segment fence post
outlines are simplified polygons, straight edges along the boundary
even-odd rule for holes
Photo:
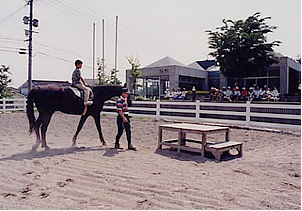
[[[3,113],[6,113],[6,100],[7,99],[3,98]]]
[[[160,120],[160,100],[156,100],[156,120]]]
[[[248,126],[249,128],[250,124],[250,104],[251,104],[248,100],[246,103],[246,126]]]
[[[195,121],[198,122],[199,122],[200,118],[200,100],[196,100],[196,116],[194,117],[196,117]]]

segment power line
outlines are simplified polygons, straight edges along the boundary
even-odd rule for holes
[[[72,55],[78,57],[84,58],[85,59],[92,60],[92,58],[83,56],[81,55],[75,54],[68,51],[64,50],[58,48],[43,44],[37,42],[33,42],[37,45],[43,47],[47,49],[49,49],[60,52],[65,54]]]
[[[18,53],[18,51],[9,50],[1,49],[0,50],[0,51],[7,52]]]
[[[128,36],[126,35],[127,39],[129,37],[136,43],[140,43],[140,44],[145,47],[148,46],[148,48],[152,48],[153,50],[160,51],[164,53],[165,53],[168,51],[172,53],[172,54],[176,54],[180,55],[180,54],[170,47],[167,46],[162,43],[160,43],[149,38],[143,35],[142,35],[136,31],[133,30],[120,24],[120,35],[127,34],[129,34],[129,36]],[[94,17],[101,15],[99,11],[97,12],[76,0],[72,0],[74,1],[72,3],[76,2],[77,4],[82,6],[79,10],[84,12],[83,7],[88,9],[86,11],[86,14],[92,15],[90,14],[97,14]],[[102,16],[109,20],[112,24],[114,24],[114,20],[105,16],[102,13]],[[182,55],[182,57],[187,57],[186,55]],[[97,20],[100,18],[96,18]],[[141,41],[142,39],[142,43]]]
[[[138,35],[138,33],[121,25],[122,30],[120,31],[123,31],[119,33],[119,38],[126,41],[122,44],[124,45],[137,48],[142,52],[152,57],[152,58],[159,53],[165,53],[166,53],[168,48],[170,47],[163,47],[163,44],[150,41],[150,39]],[[93,21],[99,24],[99,22],[95,20],[99,20],[100,14],[89,8],[85,5],[82,4],[77,1],[74,1],[78,3],[73,6],[77,12],[77,13],[70,9],[70,4],[74,4],[74,2],[71,2],[68,6],[66,3],[49,1],[48,3],[52,2],[52,6],[55,6],[56,8],[61,10],[67,12],[72,15],[76,18],[81,20],[82,22],[87,21],[87,25],[89,22],[89,26]],[[110,27],[106,27],[106,33],[110,33],[109,39],[112,39],[113,35],[114,37],[114,32]],[[114,23],[109,17],[109,22]],[[81,8],[80,8],[76,5],[78,4],[82,6]],[[131,36],[128,36],[129,32],[131,33]],[[151,47],[152,51],[146,49],[150,49]],[[88,10],[83,9],[83,8],[87,8]],[[106,16],[102,15],[102,16],[107,18]],[[136,36],[136,39],[132,38]],[[91,31],[90,27],[89,30]],[[171,48],[170,51],[171,53]]]
[[[1,23],[8,19],[16,14],[28,5],[26,4],[24,5],[20,8],[10,14],[5,17],[1,19],[0,18],[0,23]]]
[[[52,10],[52,12],[58,15],[62,16],[69,21],[77,26],[80,26],[86,29],[87,30],[92,31],[88,25],[84,22],[83,24],[83,20],[77,17],[75,18],[79,21],[76,21],[70,17],[70,15],[74,16],[75,15],[70,13],[70,11],[68,15],[67,13],[68,13],[67,11],[62,9],[62,7],[55,5],[54,2],[48,1],[39,1],[37,5],[39,5],[47,11],[50,10]],[[60,11],[62,12],[59,12]]]
[[[14,47],[4,46],[0,46],[0,48],[13,49],[19,50],[20,49],[25,49],[23,48]]]
[[[70,7],[65,4],[62,2],[52,2],[51,5],[52,6],[56,8],[66,12],[67,11],[76,18],[82,20],[82,21],[86,20],[89,25],[96,19],[100,19],[95,16],[93,14],[92,16],[90,11],[84,12],[83,8],[79,9],[76,9],[78,7],[76,6],[72,8],[75,8],[79,13],[75,13],[74,10],[70,11]],[[153,51],[147,50],[146,45],[141,43],[134,40],[130,37],[130,38],[122,33],[120,33],[119,36],[120,39],[126,41],[121,44],[121,48],[122,46],[137,47],[135,48],[140,50],[139,51],[144,53],[146,55],[150,55],[148,56],[154,57],[155,54],[157,54],[153,52],[156,51],[160,52],[158,48],[154,48],[152,45]],[[111,35],[106,37],[108,38],[113,41],[114,32],[107,29],[111,29],[110,27],[106,27],[106,33],[110,34]],[[49,4],[52,1],[48,1]],[[88,31],[91,31],[90,27]],[[84,6],[84,7],[88,8],[85,6]],[[98,21],[95,22],[98,23]],[[83,12],[84,14],[82,15]],[[69,16],[68,19],[70,18]]]

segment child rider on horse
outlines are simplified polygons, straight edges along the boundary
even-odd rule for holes
[[[75,63],[76,68],[73,72],[72,77],[72,85],[75,86],[80,89],[84,91],[84,105],[91,105],[93,102],[89,100],[89,98],[91,90],[85,82],[83,78],[81,76],[81,72],[80,70],[82,67],[83,62],[80,60],[76,60]]]

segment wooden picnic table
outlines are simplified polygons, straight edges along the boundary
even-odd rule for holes
[[[221,153],[230,149],[237,149],[242,156],[242,142],[234,142],[229,140],[229,127],[212,126],[195,124],[185,123],[176,123],[172,124],[165,124],[159,126],[158,137],[158,149],[162,149],[163,145],[171,147],[176,148],[179,153],[183,150],[200,153],[204,158],[205,154],[205,150],[210,151],[214,155],[216,160],[220,161]],[[225,133],[224,140],[216,143],[210,142],[207,141],[207,134],[212,134],[214,133]],[[174,131],[178,131],[178,139],[163,140],[163,130]],[[190,133],[197,134],[201,135],[201,140],[194,140],[186,138],[186,133]],[[192,147],[190,146],[186,146],[186,142],[192,142],[196,143],[201,144],[201,148]]]

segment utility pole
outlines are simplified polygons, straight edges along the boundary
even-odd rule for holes
[[[35,0],[28,0],[27,4],[28,4],[30,8],[29,17],[28,16],[24,16],[23,19],[23,23],[27,25],[28,23],[29,25],[29,30],[25,30],[25,35],[30,37],[26,40],[24,41],[29,41],[28,50],[28,95],[32,87],[32,41],[33,35],[32,37],[34,30],[33,32],[33,27],[38,27],[38,22],[40,22],[36,19],[33,19],[33,1]],[[22,52],[21,52],[20,54],[27,54]],[[37,33],[39,32],[34,32]]]
[[[102,84],[104,83],[105,69],[105,58],[104,53],[105,55],[105,50],[104,43],[105,45],[104,38],[104,19],[102,19],[102,81],[103,79]]]
[[[117,37],[118,23],[118,16],[116,16],[116,29],[115,44],[115,70],[114,79],[115,85],[117,81],[116,82],[117,73],[118,69],[117,71]]]
[[[94,86],[95,74],[95,23],[93,23],[93,63],[92,61],[93,69],[92,67],[93,71],[92,69],[93,73],[93,84]]]
[[[29,0],[30,11],[29,18],[29,37],[28,54],[29,52],[28,59],[28,95],[32,87],[32,37],[33,19],[33,0]]]

